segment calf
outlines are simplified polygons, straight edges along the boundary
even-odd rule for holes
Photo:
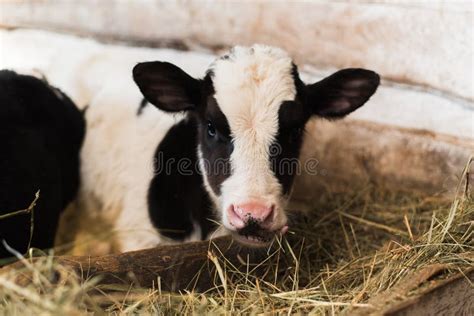
[[[46,82],[30,76],[19,75],[11,71],[0,71],[0,137],[1,141],[0,160],[0,216],[15,211],[27,208],[35,197],[35,192],[40,191],[34,212],[34,221],[30,220],[32,214],[24,214],[0,218],[0,241],[4,241],[12,248],[23,254],[29,246],[43,249],[52,247],[56,232],[60,213],[76,195],[79,183],[79,151],[84,137],[85,125],[82,115],[70,99],[59,90],[51,86]],[[0,258],[13,256],[1,243],[0,248]]]
[[[161,242],[205,239],[219,224],[224,233],[231,233],[236,240],[250,246],[263,246],[271,242],[275,235],[285,233],[288,227],[285,209],[290,196],[295,168],[280,168],[285,162],[298,159],[303,140],[305,123],[314,116],[332,119],[341,118],[363,105],[377,89],[379,77],[376,73],[362,69],[347,69],[339,71],[317,83],[305,84],[300,80],[297,68],[288,55],[280,49],[259,45],[248,47],[236,47],[213,63],[203,79],[195,79],[176,66],[166,62],[147,62],[136,65],[133,70],[133,78],[146,100],[139,102],[135,93],[124,94],[125,86],[102,92],[88,110],[88,121],[95,136],[89,136],[83,152],[85,189],[86,198],[98,201],[97,208],[110,216],[119,231],[129,233],[120,235],[121,250],[130,250],[153,246]]]

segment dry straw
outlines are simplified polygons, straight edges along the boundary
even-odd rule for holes
[[[314,211],[304,216],[300,214],[292,216],[292,231],[286,239],[275,241],[279,244],[258,267],[250,265],[246,272],[241,272],[226,261],[209,254],[210,261],[216,268],[215,288],[205,293],[197,293],[191,290],[178,293],[162,292],[159,281],[155,289],[127,288],[116,288],[112,291],[99,285],[97,278],[82,282],[69,270],[56,264],[47,256],[31,265],[25,259],[26,269],[33,274],[32,283],[20,288],[13,280],[23,271],[12,271],[0,275],[0,314],[12,315],[65,314],[69,315],[82,314],[90,312],[122,314],[215,313],[223,314],[240,312],[247,314],[275,313],[288,314],[297,313],[334,314],[358,308],[373,307],[370,298],[393,288],[405,277],[413,272],[434,264],[444,264],[447,268],[446,274],[456,273],[474,265],[474,201],[469,191],[467,180],[471,159],[464,172],[454,199],[450,201],[440,195],[428,196],[409,192],[393,191],[371,185],[366,186],[349,194],[324,194]],[[265,271],[264,275],[258,278],[251,272],[258,268]]]

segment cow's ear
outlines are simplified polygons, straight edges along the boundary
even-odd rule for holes
[[[176,112],[194,109],[199,101],[200,95],[200,81],[192,77],[178,67],[168,62],[144,62],[136,65],[133,69],[133,78],[146,100],[153,104],[163,111],[172,112]]]
[[[305,86],[305,105],[309,107],[312,114],[328,118],[338,118],[343,117],[363,105],[374,93],[379,85],[380,79],[379,75],[375,72],[363,69],[344,69],[333,74],[316,83]]]

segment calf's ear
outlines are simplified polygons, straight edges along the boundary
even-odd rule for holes
[[[194,109],[199,100],[200,90],[200,81],[192,77],[178,67],[168,62],[157,62],[146,62],[137,64],[133,69],[133,78],[146,100],[153,104],[163,111],[172,112],[176,112],[190,110]]]
[[[379,75],[375,72],[363,69],[343,69],[327,77],[320,81],[310,85],[305,85],[305,104],[309,107],[312,114],[328,118],[341,118],[360,107],[371,97],[378,87],[380,80]]]

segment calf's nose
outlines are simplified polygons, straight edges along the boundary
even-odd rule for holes
[[[249,222],[254,221],[258,223],[261,227],[270,226],[274,219],[274,205],[269,206],[263,203],[257,202],[248,202],[243,204],[231,205],[228,209],[228,216],[230,224],[236,228],[239,229],[243,228]]]

